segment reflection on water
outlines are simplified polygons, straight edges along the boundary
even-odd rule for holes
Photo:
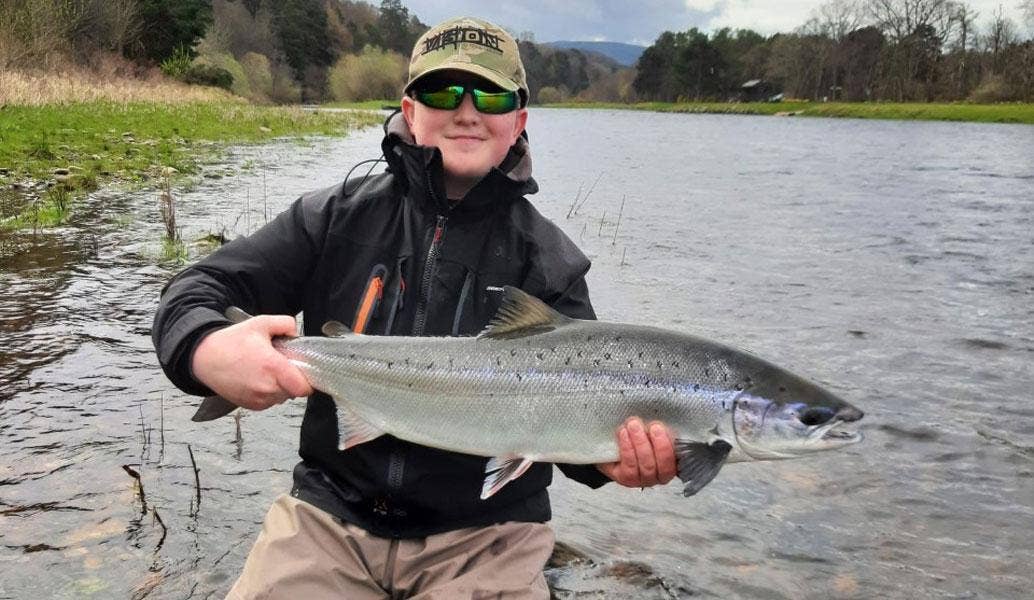
[[[867,411],[865,444],[799,461],[729,466],[700,495],[683,499],[677,488],[592,491],[558,477],[552,491],[558,537],[579,554],[549,573],[557,593],[668,598],[692,595],[761,598],[947,597],[1027,598],[1034,553],[1034,403],[1030,393],[1034,354],[1034,136],[1028,126],[842,121],[537,110],[530,125],[541,192],[535,202],[594,258],[589,280],[600,318],[670,326],[745,347],[816,379]],[[0,598],[87,597],[187,598],[221,596],[235,577],[272,499],[288,487],[303,407],[298,402],[240,419],[196,425],[189,421],[193,402],[169,386],[152,356],[148,332],[159,289],[177,268],[159,261],[161,225],[154,193],[110,190],[93,195],[69,227],[35,234],[0,233],[0,447]],[[176,190],[182,232],[196,256],[205,250],[193,240],[224,231],[232,237],[254,229],[303,191],[331,184],[378,150],[380,130],[374,127],[347,139],[239,149],[231,162],[251,170],[213,166],[196,184]],[[188,445],[199,469],[200,505]],[[140,487],[124,466],[140,474]]]

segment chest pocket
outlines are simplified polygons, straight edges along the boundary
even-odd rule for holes
[[[374,335],[390,335],[394,329],[395,319],[404,306],[405,285],[404,272],[404,258],[399,258],[390,270],[384,263],[377,264],[372,268],[363,291],[355,308],[351,329],[356,333]]]

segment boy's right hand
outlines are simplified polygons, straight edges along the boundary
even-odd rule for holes
[[[314,391],[299,369],[271,345],[273,336],[297,336],[297,325],[294,317],[263,315],[215,331],[206,336],[196,348],[190,364],[194,377],[217,394],[239,406],[253,410],[263,410],[291,398],[306,396]]]

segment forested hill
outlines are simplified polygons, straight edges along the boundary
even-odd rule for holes
[[[599,53],[612,59],[620,65],[628,67],[634,66],[643,52],[646,48],[642,46],[617,42],[593,41],[553,41],[545,44],[554,48],[567,49],[575,49],[583,51]]]

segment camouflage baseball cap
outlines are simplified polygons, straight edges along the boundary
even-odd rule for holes
[[[451,70],[465,71],[486,79],[505,90],[519,91],[525,104],[529,94],[524,67],[520,57],[517,43],[504,29],[483,20],[467,17],[461,17],[445,21],[426,32],[417,40],[412,53],[409,69],[409,78],[403,92],[408,93],[416,80],[433,72]]]

